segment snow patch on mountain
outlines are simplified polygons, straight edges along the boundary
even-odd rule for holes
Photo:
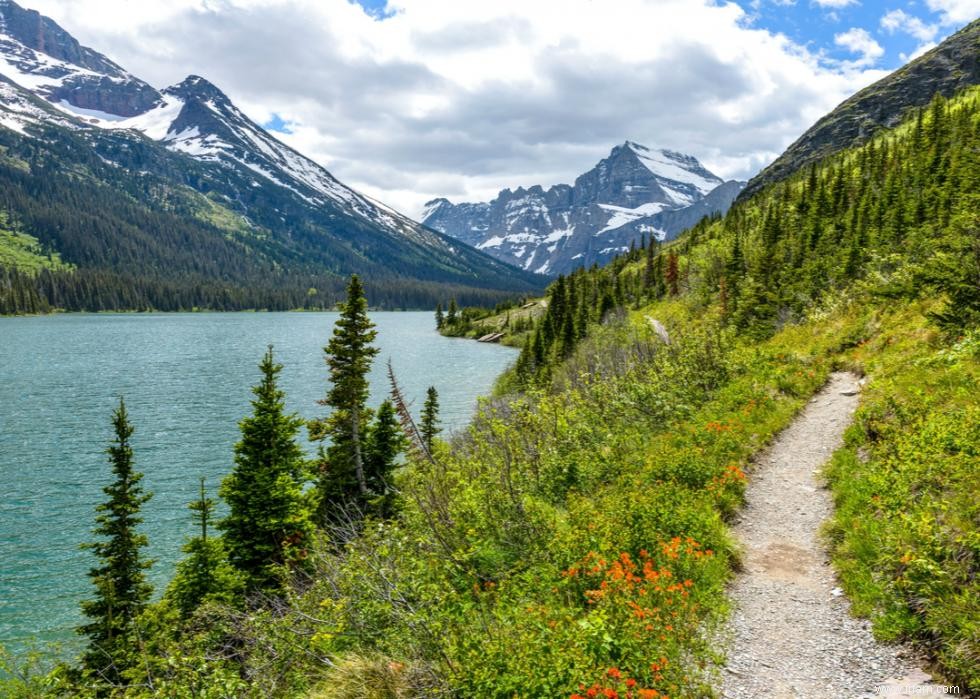
[[[608,220],[605,227],[598,231],[597,235],[620,228],[641,218],[654,215],[667,208],[666,204],[658,202],[644,204],[632,209],[629,209],[608,204],[597,204],[601,209],[608,211],[612,214]]]
[[[167,137],[171,130],[171,126],[184,107],[184,100],[171,96],[166,96],[158,104],[145,113],[129,118],[117,121],[101,122],[94,124],[103,128],[116,129],[128,129],[137,131],[142,133],[152,140],[161,141]]]
[[[651,149],[631,141],[627,141],[626,146],[634,152],[645,167],[656,177],[693,186],[702,196],[707,194],[719,185],[723,183],[722,179],[715,176],[703,168],[696,158],[674,151],[663,149]]]

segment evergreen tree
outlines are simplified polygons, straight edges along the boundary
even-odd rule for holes
[[[325,349],[326,361],[330,371],[331,386],[326,398],[319,403],[333,409],[328,419],[312,424],[311,435],[315,438],[329,438],[331,443],[324,451],[324,468],[319,485],[321,514],[326,514],[335,506],[353,503],[365,507],[371,494],[364,467],[363,452],[365,425],[369,423],[372,412],[365,407],[369,392],[368,375],[373,359],[380,350],[371,345],[377,334],[367,312],[367,303],[361,283],[357,275],[353,275],[348,286],[347,297],[333,331],[333,336]],[[450,303],[450,315],[455,315],[455,301]]]
[[[229,562],[223,540],[219,537],[209,536],[209,526],[212,520],[214,501],[206,496],[205,479],[201,476],[199,498],[188,505],[194,522],[200,529],[200,535],[189,539],[182,549],[188,556],[178,563],[174,578],[167,591],[167,597],[172,600],[183,617],[187,617],[204,602],[215,601],[227,604],[234,604],[243,589],[243,578]]]
[[[974,195],[968,198],[974,207],[953,220],[947,238],[927,264],[925,275],[927,280],[946,295],[946,301],[942,309],[931,314],[936,323],[949,334],[957,335],[968,329],[980,327],[980,212],[980,196]]]
[[[390,400],[385,400],[378,409],[376,416],[365,445],[365,472],[369,489],[379,495],[372,504],[372,509],[383,518],[393,515],[393,493],[391,481],[391,475],[395,467],[399,455],[405,448],[406,440],[397,416],[394,406]]]
[[[645,262],[643,278],[643,287],[646,291],[654,285],[655,275],[655,268],[654,264],[655,254],[655,238],[652,238],[650,244],[645,247]]]
[[[95,552],[100,564],[88,572],[96,591],[95,599],[82,602],[82,611],[91,621],[78,629],[89,638],[88,647],[82,659],[83,667],[107,682],[117,684],[128,665],[128,650],[131,645],[135,619],[146,607],[153,590],[143,573],[153,562],[142,557],[141,549],[147,545],[147,537],[136,530],[141,521],[140,509],[151,497],[151,493],[144,493],[141,486],[142,474],[134,469],[131,439],[133,428],[130,421],[122,398],[113,414],[114,441],[107,451],[115,479],[113,483],[102,489],[109,499],[96,507],[96,526],[93,532],[100,540],[83,546]]]
[[[430,386],[427,391],[427,396],[422,410],[420,428],[422,439],[428,451],[432,452],[435,436],[440,432],[438,412],[439,412],[438,394],[435,386]]]
[[[437,330],[441,330],[445,324],[445,318],[441,302],[437,304],[435,314],[435,318],[436,326]]]
[[[257,591],[273,593],[281,590],[285,582],[286,566],[302,558],[313,529],[303,492],[305,469],[303,454],[295,439],[303,421],[294,414],[285,414],[285,393],[279,389],[277,381],[282,366],[274,362],[271,345],[259,365],[262,375],[260,382],[253,388],[253,414],[239,422],[241,439],[235,446],[235,468],[221,483],[220,494],[229,506],[229,514],[220,523],[230,563],[243,575],[246,593]]]
[[[664,275],[664,281],[671,296],[677,296],[679,293],[679,271],[678,256],[673,252],[669,252],[667,260],[667,266]]]
[[[446,315],[445,322],[447,324],[452,325],[456,323],[458,319],[458,307],[455,299],[451,299],[448,308],[447,317]]]

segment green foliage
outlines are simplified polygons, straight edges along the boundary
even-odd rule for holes
[[[229,562],[242,574],[246,593],[259,592],[276,593],[282,591],[289,565],[299,563],[306,554],[313,527],[303,488],[305,480],[305,462],[296,438],[303,421],[295,415],[285,413],[285,398],[277,383],[282,366],[274,362],[271,346],[259,365],[263,377],[253,389],[253,414],[240,422],[241,439],[235,446],[235,468],[221,483],[220,494],[229,506],[229,513],[218,525],[223,531]]]
[[[191,538],[182,548],[187,557],[178,563],[173,579],[165,595],[171,599],[184,618],[188,617],[203,603],[211,601],[235,605],[243,589],[243,581],[238,571],[229,563],[223,540],[219,537],[209,536],[209,525],[212,519],[214,501],[206,496],[204,477],[200,484],[200,498],[189,504],[195,524],[200,527],[200,536]]]
[[[940,327],[953,336],[958,336],[968,329],[980,328],[980,193],[968,197],[966,207],[950,221],[948,233],[938,245],[934,255],[924,265],[924,279],[945,296],[945,305],[932,315]]]
[[[364,467],[364,441],[371,414],[365,406],[369,388],[367,376],[374,358],[380,351],[371,345],[378,334],[367,314],[367,304],[361,283],[357,275],[353,275],[348,286],[347,299],[340,309],[340,316],[335,324],[332,338],[324,349],[326,361],[330,374],[330,386],[326,398],[319,403],[332,409],[332,413],[326,419],[311,423],[311,438],[322,440],[329,438],[330,444],[320,452],[323,459],[319,484],[321,517],[329,517],[336,508],[353,504],[364,509],[372,496],[381,494],[371,492]]]
[[[975,331],[950,349],[925,326],[923,308],[887,313],[878,336],[850,352],[849,360],[872,376],[853,425],[847,433],[846,447],[837,453],[828,470],[837,508],[829,533],[834,546],[834,559],[857,611],[872,618],[876,633],[886,639],[919,639],[927,645],[953,680],[965,684],[971,693],[980,691],[980,590],[975,579],[980,568],[980,507],[975,496],[980,490],[980,409],[975,398],[980,390],[980,353]]]
[[[434,386],[429,386],[421,415],[420,429],[421,437],[427,451],[431,454],[433,452],[435,436],[442,430],[439,427],[439,410],[438,393]]]
[[[393,473],[400,455],[405,449],[407,440],[402,430],[393,405],[390,400],[385,400],[378,409],[365,444],[364,462],[365,476],[369,490],[378,495],[370,502],[370,510],[381,517],[389,517],[394,513],[395,495]]]
[[[143,573],[152,563],[142,557],[140,550],[147,545],[147,538],[136,529],[141,522],[140,509],[152,496],[148,493],[144,494],[141,486],[142,474],[133,469],[133,451],[130,440],[133,433],[123,399],[113,413],[114,442],[107,450],[115,480],[103,489],[108,499],[96,507],[96,526],[93,532],[100,539],[83,547],[93,551],[100,564],[88,573],[95,588],[95,598],[82,603],[82,612],[91,620],[77,630],[88,638],[88,646],[83,658],[83,665],[95,681],[115,684],[121,681],[123,672],[127,667],[125,651],[134,643],[133,633],[134,621],[144,609],[153,591]]]

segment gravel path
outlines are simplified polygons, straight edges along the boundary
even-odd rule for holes
[[[856,376],[835,372],[827,386],[812,399],[801,414],[756,462],[747,487],[747,503],[734,530],[744,548],[744,570],[729,589],[735,607],[728,633],[728,665],[722,670],[722,696],[729,699],[854,699],[877,696],[925,696],[940,688],[930,686],[914,655],[900,647],[882,645],[873,639],[868,621],[852,618],[819,535],[819,527],[832,514],[832,497],[819,478],[819,469],[842,443],[842,434],[851,420],[858,401]]]

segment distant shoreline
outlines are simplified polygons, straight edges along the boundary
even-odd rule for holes
[[[335,309],[294,309],[280,310],[258,309],[225,310],[207,309],[196,309],[169,311],[157,310],[113,310],[91,311],[66,311],[60,310],[44,313],[0,314],[0,318],[29,318],[63,316],[100,316],[123,315],[143,315],[216,314],[249,313],[253,314],[268,313],[337,313]],[[369,307],[369,312],[374,313],[382,312],[401,313],[434,312],[434,309],[426,308],[416,308],[398,309]]]

